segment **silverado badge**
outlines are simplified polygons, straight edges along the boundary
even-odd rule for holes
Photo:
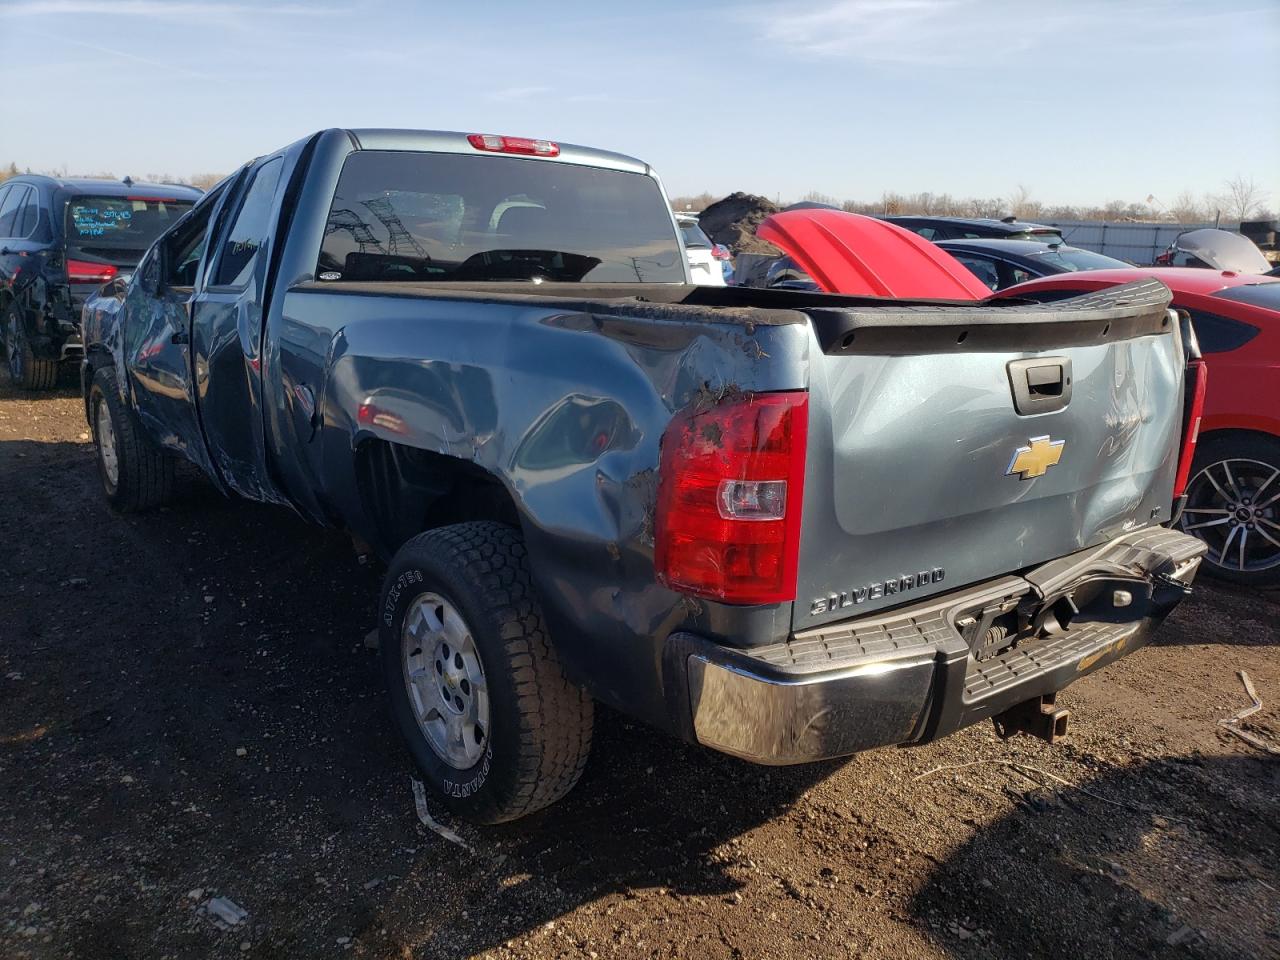
[[[1006,476],[1017,474],[1024,480],[1043,476],[1049,468],[1057,464],[1062,456],[1065,440],[1052,440],[1049,436],[1032,437],[1027,445],[1021,446],[1016,449],[1006,472]]]

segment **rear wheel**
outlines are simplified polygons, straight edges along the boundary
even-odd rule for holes
[[[470,522],[436,529],[413,538],[398,551],[387,574],[381,600],[380,657],[395,720],[421,776],[454,814],[477,823],[492,823],[514,819],[541,809],[564,796],[578,780],[589,752],[593,713],[591,700],[564,677],[532,587],[523,540],[514,528],[494,522]]]
[[[174,461],[144,435],[134,413],[120,398],[114,370],[106,366],[94,372],[89,399],[89,415],[101,478],[107,499],[114,508],[122,512],[142,512],[162,505],[170,499],[174,474]]]
[[[28,390],[51,390],[57,383],[59,365],[57,361],[38,359],[33,356],[22,322],[19,307],[13,303],[5,314],[3,320],[3,340],[8,370],[12,381],[18,387]]]
[[[1261,435],[1210,438],[1198,448],[1187,489],[1187,503],[1179,523],[1184,531],[1203,540],[1208,548],[1204,569],[1212,575],[1238,583],[1254,585],[1280,585],[1280,439]]]

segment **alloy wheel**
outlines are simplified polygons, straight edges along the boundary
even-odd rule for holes
[[[474,766],[487,747],[490,734],[490,711],[488,689],[482,663],[469,627],[451,601],[435,593],[423,593],[412,601],[406,612],[401,638],[401,663],[407,694],[419,729],[435,754],[455,769],[464,770]]]
[[[101,463],[109,485],[112,490],[119,485],[119,461],[114,430],[106,400],[100,398],[96,404],[95,421],[95,429]]]
[[[1208,561],[1223,569],[1242,572],[1264,571],[1280,566],[1280,467],[1253,459],[1233,458],[1209,463],[1191,479],[1187,489],[1187,503],[1179,523],[1184,531],[1202,540],[1208,546]]]

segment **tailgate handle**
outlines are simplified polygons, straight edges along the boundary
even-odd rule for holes
[[[1048,357],[1013,361],[1008,363],[1008,372],[1015,408],[1018,414],[1026,416],[1057,411],[1066,407],[1070,401],[1072,384],[1071,361],[1070,357]]]

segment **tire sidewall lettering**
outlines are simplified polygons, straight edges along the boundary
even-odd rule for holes
[[[464,799],[478,793],[488,779],[492,763],[493,753],[491,742],[477,767],[473,768],[476,772],[472,778],[464,782],[444,778],[442,782],[444,792],[448,795],[455,798]]]

